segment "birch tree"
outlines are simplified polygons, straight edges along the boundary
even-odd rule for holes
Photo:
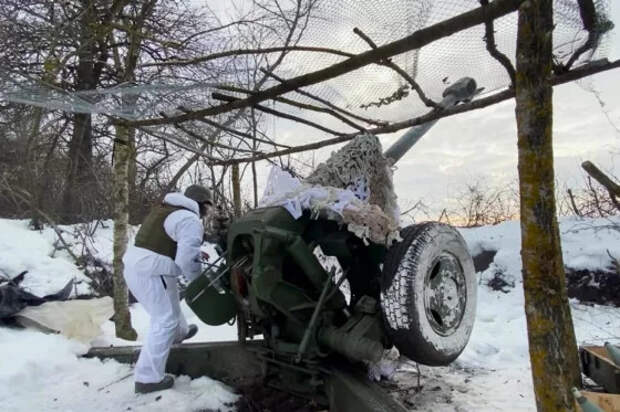
[[[570,389],[580,383],[580,372],[575,337],[567,293],[554,194],[554,173],[552,143],[552,41],[553,17],[552,0],[532,0],[523,3],[519,11],[517,51],[516,98],[516,115],[518,134],[518,165],[521,211],[522,256],[525,302],[531,365],[537,407],[539,411],[575,411],[575,406]]]
[[[124,124],[120,123],[115,125],[116,137],[114,143],[114,165],[113,169],[114,189],[113,193],[114,201],[114,256],[113,265],[115,325],[116,336],[130,340],[135,340],[137,335],[131,324],[131,317],[128,307],[128,295],[127,288],[123,275],[123,265],[122,258],[126,250],[128,238],[129,203],[129,174],[131,162],[135,162],[135,143],[134,139],[135,129]],[[139,8],[137,4],[131,7],[137,12],[131,23],[126,22],[127,31],[126,35],[127,50],[123,60],[116,49],[114,55],[115,66],[120,77],[121,84],[135,81],[135,72],[140,53],[140,47],[143,37],[142,32],[147,18],[152,14],[157,0],[150,0],[142,3]],[[138,99],[134,96],[121,96],[123,104],[129,107],[133,107]]]

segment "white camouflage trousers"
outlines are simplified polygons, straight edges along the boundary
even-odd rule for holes
[[[168,276],[146,275],[142,273],[136,273],[126,268],[124,275],[129,289],[150,316],[150,324],[148,332],[135,367],[135,382],[152,383],[160,382],[164,377],[166,362],[172,345],[182,341],[188,331],[188,326],[185,318],[180,309],[179,296],[176,276]]]

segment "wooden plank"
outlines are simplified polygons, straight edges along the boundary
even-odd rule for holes
[[[596,356],[607,362],[613,366],[615,366],[613,362],[610,358],[605,347],[603,346],[587,346],[583,348]]]
[[[604,412],[620,412],[620,395],[603,393],[596,392],[582,391],[581,392],[584,396],[596,405],[600,407]],[[579,408],[576,410],[580,410]]]

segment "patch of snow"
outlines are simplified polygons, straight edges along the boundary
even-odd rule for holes
[[[88,351],[90,346],[60,335],[48,335],[34,330],[0,327],[0,352],[2,356],[0,371],[0,397],[3,410],[11,411],[50,410],[146,411],[229,410],[228,405],[238,400],[231,388],[206,377],[192,380],[186,376],[177,377],[173,389],[145,395],[134,395],[132,367],[112,360],[84,359],[79,356]],[[58,291],[72,278],[82,282],[76,291],[80,294],[90,292],[89,280],[76,266],[65,250],[53,251],[57,235],[50,227],[37,232],[29,229],[27,220],[0,219],[0,275],[13,277],[23,271],[28,270],[22,285],[32,293],[41,296]],[[107,319],[102,326],[103,334],[92,341],[91,346],[111,346],[140,345],[148,330],[149,317],[139,303],[131,306],[132,322],[138,333],[138,341],[130,342],[115,337],[114,324]],[[183,301],[180,306],[189,323],[197,323],[199,331],[189,342],[237,340],[237,325],[216,327],[204,325]],[[90,252],[107,264],[112,262],[113,222],[102,222],[87,243]],[[79,253],[80,239],[73,238],[77,226],[60,226],[66,241],[75,246],[74,252]],[[217,255],[211,244],[203,248],[210,253],[210,261],[214,261]],[[135,236],[136,228],[131,228],[131,236]]]
[[[227,386],[206,377],[192,380],[186,376],[177,377],[173,389],[145,395],[134,394],[131,365],[121,364],[113,360],[86,359],[78,357],[87,351],[88,347],[58,335],[46,335],[35,331],[0,328],[0,352],[4,355],[0,372],[0,396],[4,411],[47,411],[51,410],[66,411],[92,410],[103,411],[179,411],[213,409],[228,410],[227,404],[235,402],[237,397]]]
[[[238,400],[232,389],[221,383],[206,377],[193,380],[186,376],[176,377],[174,387],[166,391],[137,396],[133,391],[133,369],[131,365],[122,364],[112,360],[85,359],[78,357],[87,352],[90,346],[58,335],[48,335],[32,330],[23,330],[0,327],[0,352],[3,356],[0,371],[0,396],[4,410],[16,411],[39,410],[80,410],[123,411],[129,408],[133,411],[154,411],[229,410],[228,405]],[[115,346],[140,345],[148,330],[149,317],[139,303],[131,306],[132,322],[138,333],[138,341],[132,342],[116,338],[113,321],[107,321],[102,325],[103,335],[91,342],[92,346]],[[200,327],[197,335],[185,342],[218,341],[235,340],[237,336],[236,326],[211,327],[201,323],[183,301],[181,307],[189,323],[196,323]]]
[[[42,296],[58,292],[73,278],[80,283],[76,287],[77,294],[89,293],[90,289],[89,284],[90,280],[84,275],[72,261],[68,253],[62,250],[54,252],[54,243],[57,237],[53,229],[47,227],[42,231],[29,230],[27,220],[18,220],[0,219],[0,275],[13,278],[24,271],[28,271],[20,285],[37,296]]]
[[[521,269],[519,222],[506,222],[499,225],[460,230],[472,254],[482,250],[497,250],[494,262],[486,271],[478,274],[483,279],[492,275],[494,270],[501,269],[505,275],[515,280],[515,286],[506,293],[491,290],[482,283],[479,283],[476,321],[467,347],[454,364],[445,368],[425,368],[428,374],[435,376],[452,385],[463,384],[463,378],[467,380],[467,392],[453,391],[450,405],[448,409],[437,408],[432,410],[472,410],[483,411],[506,410],[508,404],[511,411],[535,411],[535,405],[530,366]],[[585,219],[565,218],[560,220],[560,229],[564,262],[569,267],[583,269],[598,270],[606,268],[611,262],[606,250],[616,256],[620,256],[620,232],[610,227],[610,219]],[[590,344],[601,345],[606,341],[615,343],[620,342],[620,308],[595,305],[583,305],[571,299],[572,316],[578,345]],[[620,218],[612,218],[612,223],[620,227]],[[465,374],[464,370],[474,371]]]
[[[608,268],[611,264],[611,259],[607,251],[613,256],[620,256],[620,216],[595,219],[587,219],[575,217],[564,217],[559,220],[559,224],[564,265],[576,270],[602,270]],[[511,272],[521,273],[521,263],[520,252],[521,246],[520,225],[519,221],[509,221],[497,225],[466,229],[459,229],[466,241],[473,257],[483,250],[494,250],[498,252],[494,259],[495,263],[509,267]]]

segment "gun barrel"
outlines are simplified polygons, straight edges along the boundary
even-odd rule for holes
[[[434,120],[411,128],[386,150],[384,154],[386,158],[391,159],[391,163],[394,164],[419,141],[419,140],[438,120]],[[471,100],[476,93],[477,85],[474,79],[466,77],[460,79],[456,82],[444,90],[442,100],[439,104],[438,110],[444,109],[452,106],[462,101],[466,101]]]

